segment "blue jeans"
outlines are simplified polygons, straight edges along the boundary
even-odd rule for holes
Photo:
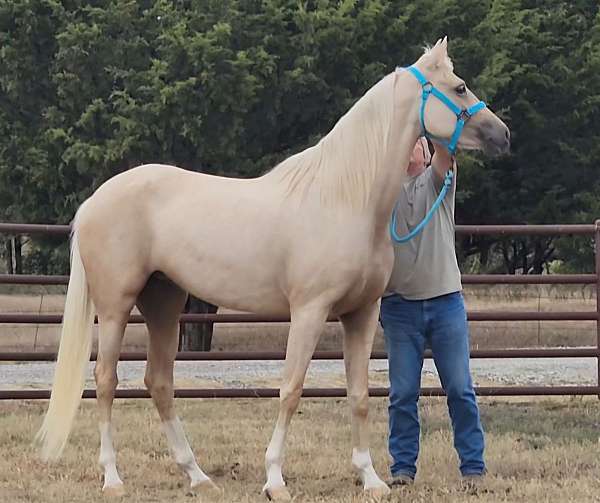
[[[426,300],[411,301],[395,295],[383,298],[381,305],[381,323],[383,327],[388,356],[390,387],[389,422],[389,451],[393,460],[391,471],[392,475],[404,474],[412,477],[416,476],[416,464],[419,448],[420,430],[417,405],[419,396],[424,351],[426,346],[431,348],[440,379],[447,396],[447,403],[454,433],[454,445],[460,460],[461,475],[480,474],[486,472],[483,458],[484,437],[469,368],[469,336],[467,319],[462,294],[457,292]]]

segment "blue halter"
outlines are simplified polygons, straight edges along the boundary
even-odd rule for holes
[[[420,110],[420,119],[422,130],[424,136],[445,145],[451,155],[455,155],[458,141],[466,122],[473,116],[480,111],[487,107],[483,100],[476,103],[470,107],[465,109],[458,106],[428,81],[416,67],[411,66],[406,68],[418,81],[422,87],[422,100]],[[445,104],[457,117],[457,122],[454,132],[449,141],[434,136],[429,133],[426,128],[424,118],[425,107],[428,99],[432,94]],[[397,68],[396,71],[402,70]]]
[[[458,106],[428,81],[416,67],[412,66],[405,68],[418,80],[422,87],[422,100],[420,110],[420,119],[423,136],[432,139],[446,146],[450,154],[454,157],[456,150],[458,141],[466,122],[474,115],[486,107],[485,103],[480,101],[468,108],[464,109]],[[441,101],[456,115],[457,119],[456,127],[449,141],[436,137],[428,132],[425,125],[424,117],[425,107],[428,99],[432,94]],[[407,234],[403,236],[399,236],[396,231],[397,219],[397,212],[398,202],[394,208],[389,226],[391,238],[394,243],[399,244],[406,243],[419,234],[431,219],[443,201],[452,183],[454,173],[450,168],[445,176],[443,186],[436,200],[427,213],[424,219]],[[397,67],[396,72],[402,69]]]

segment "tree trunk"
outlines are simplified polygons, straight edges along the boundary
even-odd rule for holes
[[[542,238],[535,241],[535,246],[533,262],[533,274],[542,274],[547,266],[549,261],[551,261],[554,254],[554,249],[552,245],[553,240],[551,238],[547,240]]]
[[[521,241],[521,252],[522,270],[522,274],[528,274],[529,270],[528,263],[528,251],[527,242],[525,241]]]
[[[480,252],[480,268],[485,272],[488,266],[489,261],[490,249],[490,244],[489,242],[485,242],[481,245]]]
[[[532,262],[532,274],[542,274],[543,270],[544,256],[544,249],[540,240],[536,239],[534,249],[534,254]]]
[[[503,241],[502,244],[502,251],[505,267],[505,273],[513,275],[516,273],[516,262],[518,254],[516,244],[514,241],[509,242]],[[509,247],[512,248],[512,256],[509,252]]]
[[[12,238],[9,237],[4,239],[5,244],[6,262],[6,270],[7,274],[14,274],[13,263],[12,242]]]
[[[22,244],[20,235],[13,238],[14,248],[14,274],[22,274]]]
[[[187,323],[182,326],[180,333],[179,351],[210,351],[212,343],[213,323]],[[184,313],[199,314],[212,314],[217,312],[218,307],[194,297],[190,295],[184,309]]]

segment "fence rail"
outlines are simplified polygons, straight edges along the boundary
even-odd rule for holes
[[[467,316],[469,321],[592,321],[596,321],[599,315],[594,311],[548,311],[544,312],[536,311],[468,311]],[[284,323],[290,322],[289,316],[266,316],[250,314],[181,314],[180,323]],[[9,324],[61,324],[63,315],[53,314],[31,314],[11,313],[9,314],[0,314],[0,323]],[[143,315],[131,315],[128,324],[140,324],[144,323]],[[337,318],[329,318],[327,322],[337,322]]]
[[[595,284],[597,280],[596,274],[575,274],[539,275],[537,276],[529,275],[478,274],[480,275],[462,275],[462,284],[520,284],[524,285],[529,284]],[[0,284],[43,285],[68,285],[69,276],[65,275],[52,275],[0,274]]]
[[[546,358],[597,358],[600,354],[596,348],[590,347],[583,348],[536,348],[485,350],[471,350],[470,354],[471,358],[483,359]],[[285,351],[258,351],[218,352],[185,351],[176,353],[176,360],[183,361],[276,361],[285,359]],[[0,361],[53,361],[57,358],[55,352],[22,352],[0,352]],[[316,351],[313,355],[312,360],[343,360],[343,353],[339,351]],[[147,355],[143,352],[121,352],[119,361],[145,361]],[[387,359],[387,354],[383,351],[374,351],[371,355],[371,359],[376,360]],[[431,359],[432,355],[430,351],[425,351],[425,359]],[[90,357],[90,361],[96,361],[97,355],[94,351]]]
[[[279,398],[279,390],[275,388],[246,388],[242,389],[234,388],[212,389],[174,389],[175,398]],[[555,387],[537,386],[523,386],[518,388],[520,396],[593,395],[600,395],[600,386],[559,386]],[[7,399],[48,399],[50,395],[50,390],[0,390],[0,400]],[[345,388],[304,388],[302,397],[325,398],[342,398],[347,396]],[[480,396],[515,396],[514,388],[508,387],[475,387],[476,394]],[[149,392],[142,389],[116,389],[115,398],[150,398]],[[423,387],[421,391],[421,396],[445,396],[442,389],[434,387]],[[369,388],[370,397],[388,397],[388,388]],[[95,390],[84,390],[82,398],[96,398]]]
[[[597,362],[597,386],[512,386],[475,388],[480,396],[545,395],[600,395],[600,294],[600,246],[595,246],[595,274],[532,275],[462,275],[463,284],[596,284],[596,310],[585,312],[561,311],[553,312],[505,311],[470,311],[467,318],[474,322],[499,321],[551,321],[574,320],[596,322],[597,332],[596,346],[583,348],[545,348],[490,350],[471,350],[471,358],[595,358]],[[484,235],[494,234],[505,235],[530,235],[593,236],[596,244],[600,243],[600,220],[591,225],[520,225],[456,226],[457,234]],[[245,388],[241,389],[175,389],[175,396],[183,398],[255,398],[278,397],[278,389],[264,388]],[[185,361],[281,360],[285,359],[285,353],[274,351],[257,351],[253,352],[179,352],[176,360]],[[182,314],[180,323],[266,323],[289,322],[289,316],[266,316],[251,314]],[[69,236],[70,225],[20,224],[0,223],[0,234],[22,234],[54,236]],[[1,274],[0,284],[43,285],[68,285],[68,276],[26,275],[11,275]],[[59,324],[62,319],[62,315],[40,314],[0,313],[0,324]],[[56,354],[50,352],[0,352],[0,361],[54,361]],[[49,399],[49,390],[0,390],[0,399]],[[308,397],[346,397],[346,390],[342,388],[305,388],[302,395]],[[141,389],[123,389],[116,392],[116,398],[149,398],[148,392]],[[338,360],[343,358],[343,353],[338,351],[317,351],[312,358],[316,360]],[[135,352],[122,352],[120,360],[141,361],[146,359],[145,353]],[[442,396],[444,391],[439,388],[421,388],[422,396]],[[370,388],[370,396],[388,396],[387,388]],[[377,351],[371,354],[371,359],[387,359],[385,352]],[[129,323],[143,323],[143,316],[131,315]],[[84,398],[95,398],[95,390],[84,390]],[[431,358],[431,353],[426,351],[426,358]],[[97,354],[91,354],[91,360],[95,360]],[[333,322],[338,321],[333,318],[327,321]]]

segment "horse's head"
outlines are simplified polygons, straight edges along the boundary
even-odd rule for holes
[[[457,147],[462,149],[475,150],[482,150],[489,154],[495,155],[509,152],[510,145],[510,135],[508,127],[487,107],[483,108],[483,103],[478,107],[479,100],[469,89],[463,80],[454,73],[452,63],[447,53],[447,37],[437,42],[431,49],[427,49],[424,55],[413,65],[422,76],[416,75],[417,79],[425,80],[428,84],[421,83],[422,88],[428,91],[433,85],[434,91],[429,96],[422,110],[422,118],[428,136],[443,139],[449,142],[456,133],[459,119],[464,120],[464,128],[459,133]],[[443,94],[452,103],[444,103],[444,99],[437,94],[435,89]],[[473,115],[465,114],[468,109],[474,111]]]

